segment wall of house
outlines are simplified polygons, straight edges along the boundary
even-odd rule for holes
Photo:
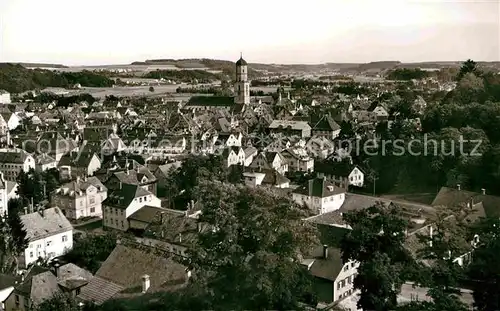
[[[50,259],[60,256],[64,254],[68,251],[72,249],[73,245],[73,230],[71,230],[60,233],[40,239],[29,242],[28,246],[25,250],[23,255],[24,257],[22,261],[24,264],[24,269],[30,264],[36,261],[40,257]]]
[[[0,215],[2,215],[7,214],[8,210],[8,202],[7,189],[0,189]]]
[[[60,207],[64,214],[68,219],[78,219],[84,217],[102,217],[102,203],[107,197],[107,191],[99,191],[94,187],[89,187],[84,195],[80,196],[73,196],[65,195],[62,193],[53,195],[52,202],[59,207]]]
[[[314,292],[317,296],[318,302],[329,303],[330,303],[334,301],[334,282],[320,278],[316,277],[314,277],[313,282],[313,288]]]
[[[364,174],[359,170],[360,169],[354,168],[352,172],[349,175],[349,184],[352,185],[356,186],[361,187],[364,185]]]
[[[13,291],[9,296],[5,302],[5,310],[8,311],[29,311],[31,306],[31,302],[29,298],[21,295],[15,294]]]
[[[245,161],[245,155],[242,149],[239,150],[241,151],[237,154],[235,154],[232,150],[230,153],[228,157],[227,162],[228,167],[233,166],[231,165],[236,165],[241,164],[239,165],[244,165]]]
[[[25,171],[26,172],[30,170],[30,168],[35,168],[35,162],[33,157],[29,155],[24,163],[0,163],[0,170],[4,175],[5,180],[12,181],[16,181],[17,177],[21,170]]]
[[[165,250],[172,253],[183,256],[187,256],[186,255],[187,248],[184,246],[171,243],[168,242],[155,239],[147,238],[143,238],[135,237],[136,241],[141,244],[156,247],[160,249]]]
[[[342,269],[336,279],[334,283],[334,301],[350,296],[354,291],[353,282],[354,284],[354,278],[357,273],[357,268],[359,267],[359,263],[354,262],[350,261],[344,265]]]
[[[293,192],[292,197],[294,201],[301,205],[305,204],[313,211],[319,214],[322,214],[337,210],[341,207],[345,200],[345,194],[343,193],[323,198],[308,196],[300,194],[294,193]]]
[[[94,155],[91,160],[87,168],[87,176],[92,176],[95,172],[101,168],[101,162],[96,155]]]
[[[103,215],[103,227],[124,231],[128,230],[128,226],[125,215],[125,210],[121,208],[118,208],[110,206],[104,206]]]
[[[11,97],[10,93],[1,93],[0,96],[0,104],[10,104],[11,102]]]
[[[103,226],[106,227],[122,231],[127,231],[129,228],[129,224],[127,218],[141,208],[146,205],[158,207],[161,207],[161,200],[152,194],[147,196],[135,198],[129,205],[126,209],[118,208],[110,206],[105,206],[103,216]]]
[[[17,128],[20,124],[20,119],[16,114],[12,114],[10,118],[7,122],[9,130],[13,130]]]
[[[230,147],[231,146],[241,147],[241,142],[242,138],[241,134],[236,136],[231,134],[226,142],[226,146]]]

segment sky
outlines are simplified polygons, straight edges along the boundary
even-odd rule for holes
[[[363,62],[393,60],[408,62],[453,60],[462,61],[470,58],[479,61],[500,61],[500,0],[418,0],[314,0],[300,1],[268,0],[236,1],[230,0],[0,0],[0,62],[31,62],[83,65],[123,64],[157,58],[207,58],[237,60],[241,51],[248,62],[279,63]]]

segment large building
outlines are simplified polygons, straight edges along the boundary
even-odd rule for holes
[[[192,111],[201,110],[218,109],[231,110],[235,112],[240,112],[244,110],[245,106],[250,104],[250,83],[248,79],[248,63],[240,55],[240,59],[236,63],[236,74],[234,86],[234,97],[224,96],[194,96],[184,105],[183,109]]]

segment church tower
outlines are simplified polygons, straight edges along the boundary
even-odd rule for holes
[[[235,92],[234,102],[235,104],[246,105],[250,104],[250,84],[248,81],[248,65],[246,61],[240,55],[240,59],[236,63],[236,81],[234,87],[234,94]]]

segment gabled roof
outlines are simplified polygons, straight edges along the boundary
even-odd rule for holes
[[[115,190],[108,194],[107,198],[103,202],[102,204],[108,206],[112,206],[116,208],[121,208],[125,209],[132,203],[135,198],[144,197],[144,196],[153,195],[152,193],[138,185],[122,184],[121,189]]]
[[[340,127],[330,116],[326,115],[325,115],[316,121],[314,120],[310,123],[313,131],[335,131],[340,129]]]
[[[72,230],[74,228],[58,207],[52,207],[54,208],[49,208],[42,211],[26,214],[20,216],[23,226],[27,232],[27,239],[33,241],[60,233]]]
[[[21,149],[0,149],[0,163],[7,164],[23,164],[30,155],[28,153]]]
[[[102,265],[88,285],[83,288],[81,293],[78,297],[87,301],[93,301],[97,304],[102,304],[103,302],[112,298],[136,296],[142,294],[142,277],[147,274],[150,278],[150,287],[147,293],[162,291],[166,291],[181,287],[186,283],[186,268],[182,265],[176,262],[166,254],[161,253],[149,247],[145,246],[137,245],[131,242],[122,241],[115,248]]]
[[[44,300],[48,299],[61,292],[60,286],[70,289],[78,288],[86,284],[92,277],[91,273],[73,264],[70,263],[60,267],[58,271],[59,275],[57,276],[46,268],[35,265],[31,267],[22,283],[15,287],[14,292],[31,299],[36,306]]]
[[[306,184],[294,190],[293,193],[312,197],[316,197],[323,198],[347,192],[346,189],[338,186],[333,183],[329,182],[324,178],[314,178],[306,182]]]
[[[81,152],[83,153],[75,152],[66,152],[61,158],[58,164],[58,167],[65,166],[67,166],[79,168],[88,168],[93,158],[96,157],[96,159],[100,161],[99,159],[94,152]]]
[[[313,276],[331,281],[335,281],[337,277],[341,271],[344,264],[342,260],[342,254],[340,249],[335,247],[327,247],[327,258],[324,257],[324,246],[316,246],[308,256],[305,256],[305,258],[314,260],[311,265],[309,271]]]
[[[483,194],[475,192],[464,190],[459,190],[456,188],[442,187],[437,195],[431,205],[434,206],[445,206],[450,208],[459,207],[462,205],[465,205],[472,202],[474,205],[478,203],[482,203],[484,210],[485,215],[489,217],[500,217],[500,197],[491,195]]]

